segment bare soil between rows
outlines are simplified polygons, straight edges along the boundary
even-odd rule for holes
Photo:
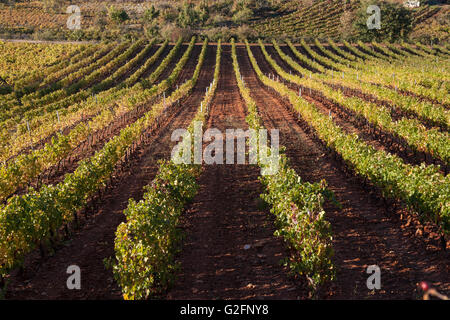
[[[304,281],[298,281],[288,275],[288,270],[279,263],[288,254],[282,240],[272,235],[275,230],[271,213],[259,207],[259,196],[263,190],[258,178],[260,174],[259,168],[249,165],[216,165],[205,165],[199,181],[200,189],[183,218],[181,226],[186,235],[179,258],[181,270],[177,280],[167,295],[167,299],[303,299],[308,296]],[[227,129],[248,129],[245,119],[247,113],[245,104],[238,91],[231,60],[231,46],[223,46],[221,74],[215,98],[212,103],[210,115],[207,128],[216,128],[223,132]]]
[[[238,54],[246,83],[250,86],[255,99],[260,108],[261,116],[266,127],[280,129],[281,145],[286,146],[288,154],[297,173],[307,181],[319,181],[325,178],[329,186],[343,206],[342,211],[328,202],[325,207],[327,218],[331,223],[333,232],[333,247],[335,251],[335,264],[338,268],[337,279],[328,289],[322,292],[322,297],[337,299],[415,299],[420,296],[416,285],[421,281],[428,281],[445,293],[450,291],[448,251],[441,251],[432,226],[426,227],[428,237],[417,236],[417,230],[411,220],[399,220],[400,215],[408,216],[406,212],[398,209],[395,216],[391,216],[377,196],[362,186],[359,180],[344,169],[341,163],[334,160],[322,146],[308,125],[291,112],[290,105],[273,92],[264,87],[257,79],[250,66],[245,50],[241,49]],[[373,264],[378,265],[382,271],[382,289],[375,291],[368,290],[366,284],[366,267]],[[266,61],[260,49],[251,48],[263,72],[268,73],[274,72]]]
[[[290,104],[259,81],[251,65],[245,47],[238,45],[238,58],[243,78],[258,106],[258,110],[266,129],[280,129],[280,144],[285,146],[293,168],[306,181],[315,182],[325,179],[344,208],[340,209],[330,203],[325,204],[326,217],[332,226],[333,234],[334,262],[337,268],[337,280],[319,290],[319,299],[420,299],[417,282],[428,281],[442,293],[448,294],[450,290],[448,251],[440,250],[433,225],[425,225],[423,235],[418,233],[417,221],[400,207],[389,212],[376,193],[366,187],[323,147],[308,124],[292,112]],[[290,275],[288,268],[280,263],[289,253],[282,239],[274,235],[275,228],[273,216],[260,200],[260,195],[264,190],[258,179],[260,172],[258,166],[246,165],[204,165],[202,173],[198,180],[199,191],[182,216],[180,226],[184,234],[180,253],[177,257],[180,267],[175,283],[161,299],[281,299],[290,300],[311,298],[304,277]],[[124,221],[123,210],[127,207],[129,198],[141,199],[144,186],[150,183],[158,171],[158,159],[168,159],[174,143],[170,140],[173,130],[187,127],[194,117],[206,88],[213,79],[216,47],[210,45],[198,82],[191,94],[166,117],[149,139],[140,144],[127,163],[116,173],[111,187],[78,229],[51,254],[43,258],[36,251],[27,258],[24,271],[10,274],[6,299],[66,299],[71,300],[102,299],[122,299],[121,290],[115,282],[111,271],[105,268],[104,259],[114,255],[114,239],[117,226]],[[227,129],[248,129],[246,122],[247,108],[240,95],[233,70],[230,46],[224,43],[220,78],[207,123],[207,128],[216,128],[223,132]],[[373,264],[381,266],[381,290],[368,290],[366,284],[366,267]],[[70,264],[81,267],[82,290],[67,290],[67,268]],[[192,76],[200,48],[198,45],[176,83],[180,84]],[[252,50],[263,72],[275,74],[256,45]],[[338,117],[336,122],[351,132],[359,132],[359,128]],[[313,95],[306,98],[326,113],[329,108]],[[172,63],[158,79],[163,79],[169,75],[176,63]],[[112,133],[99,140],[95,150],[111,137]],[[367,140],[380,148],[384,147],[367,135]],[[173,60],[178,61],[183,49]]]
[[[114,241],[116,228],[124,219],[123,210],[128,206],[128,198],[141,199],[143,194],[143,187],[151,182],[158,171],[158,159],[167,159],[170,155],[173,144],[170,139],[174,129],[186,128],[195,115],[198,106],[204,93],[204,88],[213,80],[213,70],[206,67],[214,63],[215,49],[211,46],[199,76],[199,80],[192,93],[174,108],[179,108],[165,120],[153,134],[149,143],[143,143],[120,171],[115,175],[111,190],[103,197],[96,210],[84,221],[82,226],[50,256],[42,259],[37,252],[27,258],[24,273],[15,272],[9,278],[8,290],[6,295],[7,299],[24,299],[65,300],[122,299],[121,291],[113,279],[112,270],[105,270],[104,259],[114,256]],[[67,290],[66,281],[69,275],[65,272],[70,265],[78,265],[81,270],[82,290]],[[196,63],[188,62],[186,72],[178,79],[183,82],[188,75],[192,76]]]

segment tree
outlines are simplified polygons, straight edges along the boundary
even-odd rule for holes
[[[208,4],[206,0],[203,0],[199,5],[197,9],[198,11],[198,16],[200,21],[204,24],[209,18],[209,9]]]
[[[248,0],[240,0],[233,3],[233,11],[234,13],[232,19],[236,24],[240,24],[246,22],[253,17],[253,11],[255,6],[255,2]]]
[[[366,0],[361,2],[361,7],[358,11],[354,26],[360,40],[368,42],[374,40],[379,42],[386,41],[394,42],[405,39],[407,38],[412,29],[412,20],[413,22],[411,11],[399,4],[376,0]],[[380,18],[381,20],[380,29],[371,29],[367,26],[367,22],[371,14],[367,12],[369,5],[377,5],[380,9]]]
[[[111,20],[117,23],[122,23],[129,19],[129,17],[126,11],[122,9],[122,10],[117,8],[113,6],[112,6],[108,9],[108,13]]]
[[[196,12],[193,4],[185,2],[182,7],[177,18],[177,23],[180,27],[184,28],[198,24],[199,20],[199,17],[197,12]]]
[[[159,16],[160,12],[161,11],[157,10],[152,4],[151,8],[146,10],[144,14],[144,21],[147,22],[153,22],[153,20]]]

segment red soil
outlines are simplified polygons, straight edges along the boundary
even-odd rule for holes
[[[330,203],[325,204],[326,217],[331,224],[333,232],[334,262],[337,267],[337,280],[319,291],[319,297],[327,299],[414,299],[419,297],[417,283],[426,280],[443,293],[450,293],[448,251],[440,251],[433,225],[420,225],[415,218],[399,206],[387,209],[377,193],[362,185],[360,179],[356,177],[323,146],[307,123],[292,112],[292,106],[277,94],[260,82],[252,68],[245,47],[238,45],[238,58],[244,80],[258,105],[261,118],[268,129],[279,129],[281,142],[286,148],[293,167],[303,180],[315,182],[324,178],[344,208],[340,209]],[[205,165],[198,181],[201,188],[183,216],[180,227],[185,233],[181,251],[177,258],[181,268],[174,285],[162,299],[305,299],[309,297],[306,282],[302,277],[289,276],[288,269],[279,263],[288,253],[282,239],[273,235],[275,228],[272,215],[258,198],[264,189],[258,180],[261,171],[254,165]],[[36,251],[27,258],[23,272],[14,272],[10,277],[6,299],[121,299],[121,292],[114,280],[111,270],[106,270],[103,260],[114,255],[114,239],[117,226],[124,220],[123,211],[127,206],[129,198],[140,199],[143,193],[143,187],[151,182],[157,172],[159,159],[168,159],[174,143],[169,140],[174,129],[187,127],[192,120],[208,85],[213,79],[216,46],[210,46],[197,84],[192,93],[162,119],[161,123],[139,145],[128,161],[117,169],[110,187],[86,218],[81,218],[81,226],[50,255],[43,258]],[[223,45],[221,75],[206,127],[220,130],[246,128],[247,108],[239,93],[231,61],[231,46]],[[374,263],[381,268],[381,290],[371,291],[366,287],[366,267]],[[81,290],[66,289],[67,267],[74,264],[81,268]],[[90,154],[116,133],[118,129],[133,121],[133,117],[125,122],[117,122],[113,130],[98,138],[97,144],[84,154],[77,155],[80,159]],[[200,49],[200,44],[179,77],[177,84],[181,84],[192,75]],[[256,45],[251,47],[263,72],[274,73]],[[361,128],[342,117],[335,117],[336,122],[350,132],[361,133]],[[312,94],[305,97],[325,113],[333,107]],[[369,134],[363,137],[379,149],[386,147]],[[162,74],[158,81],[168,76],[174,67],[174,62]],[[178,60],[184,50],[180,50],[174,61]]]
[[[245,81],[250,88],[257,103],[260,107],[260,113],[266,128],[280,128],[281,144],[285,146],[294,167],[299,175],[307,181],[319,181],[325,178],[329,186],[343,206],[342,211],[328,203],[325,207],[327,218],[331,223],[334,237],[333,244],[335,251],[335,263],[338,268],[337,279],[328,290],[324,290],[323,298],[352,299],[413,299],[418,297],[417,284],[423,280],[430,281],[441,290],[447,293],[450,289],[448,278],[448,253],[441,251],[435,241],[429,241],[415,236],[416,231],[412,224],[389,216],[384,207],[376,197],[363,187],[355,177],[346,175],[341,169],[341,165],[328,156],[326,151],[312,134],[307,125],[292,114],[290,105],[259,82],[251,68],[244,49],[239,49],[238,54]],[[367,289],[365,281],[369,276],[365,273],[367,266],[377,264],[381,269],[382,289],[374,292]],[[258,48],[252,49],[263,72],[273,72]]]

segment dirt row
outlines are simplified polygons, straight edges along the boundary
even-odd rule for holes
[[[153,133],[148,143],[141,145],[126,165],[124,170],[114,176],[114,181],[110,190],[102,199],[96,210],[71,237],[58,248],[52,256],[41,258],[37,252],[27,258],[23,274],[17,272],[11,275],[6,299],[121,299],[121,292],[114,280],[111,270],[106,270],[103,260],[114,255],[114,239],[117,226],[124,220],[123,211],[127,206],[129,198],[141,199],[143,194],[143,187],[151,182],[157,172],[158,167],[157,160],[170,157],[172,144],[170,140],[173,130],[187,127],[195,113],[204,93],[204,88],[213,80],[213,71],[207,65],[214,65],[215,49],[211,46],[207,55],[196,86],[190,96],[183,100],[174,113],[159,126],[160,129]],[[81,290],[68,290],[66,286],[67,275],[66,270],[69,265],[76,265],[80,267],[82,286]],[[189,72],[193,74],[192,67]]]
[[[377,194],[362,186],[361,181],[345,169],[314,135],[314,131],[296,114],[292,112],[292,106],[277,94],[259,81],[250,63],[245,47],[238,46],[238,58],[244,80],[258,105],[261,118],[268,129],[280,129],[280,144],[285,146],[293,167],[303,180],[314,182],[325,179],[344,208],[340,209],[330,203],[325,204],[326,217],[332,226],[333,234],[334,262],[337,267],[337,280],[320,290],[320,297],[328,299],[418,299],[417,283],[424,280],[429,281],[443,293],[450,292],[448,253],[439,249],[431,229],[424,228],[426,235],[419,235],[414,220],[398,218],[410,216],[398,206],[393,214],[379,198]],[[205,165],[198,181],[200,190],[182,217],[181,226],[185,234],[181,252],[177,258],[181,268],[174,285],[162,299],[305,299],[309,297],[305,280],[301,277],[290,276],[287,267],[280,265],[280,260],[288,256],[285,243],[273,235],[275,228],[272,215],[258,198],[264,190],[258,179],[260,172],[255,165]],[[169,157],[175,143],[170,140],[173,130],[187,127],[192,120],[208,85],[213,79],[216,46],[210,46],[197,84],[191,94],[172,110],[150,137],[139,146],[121,171],[115,174],[112,186],[82,226],[51,255],[41,259],[38,253],[28,256],[23,273],[14,272],[10,278],[6,299],[121,299],[121,294],[110,270],[105,270],[103,260],[114,255],[114,238],[117,227],[124,219],[123,211],[127,206],[129,198],[141,199],[144,185],[149,184],[157,172],[157,160]],[[226,129],[247,129],[245,118],[247,111],[245,103],[240,96],[233,71],[230,45],[223,45],[221,73],[215,98],[212,103],[207,128],[216,128],[225,133]],[[381,268],[381,290],[370,291],[366,285],[366,267],[374,264]],[[67,269],[71,265],[78,265],[81,269],[82,289],[73,291],[66,289]],[[259,47],[251,46],[263,73],[275,73],[263,57]],[[192,75],[195,64],[191,58],[177,81],[181,83]],[[327,108],[313,96],[308,96],[308,100],[320,108]],[[339,123],[357,131],[342,118]]]
[[[253,96],[260,108],[260,113],[266,127],[280,129],[281,144],[287,147],[287,152],[297,173],[306,181],[319,181],[324,178],[343,206],[342,211],[328,203],[325,207],[327,218],[331,223],[334,237],[335,263],[338,269],[337,280],[328,289],[322,292],[323,297],[329,298],[346,299],[356,298],[409,299],[417,298],[417,283],[424,280],[430,281],[441,290],[449,292],[450,284],[447,280],[448,268],[448,254],[440,250],[438,246],[416,235],[416,229],[406,221],[391,217],[377,197],[367,191],[355,177],[346,175],[342,169],[340,163],[333,160],[314,136],[308,125],[291,112],[291,106],[273,92],[264,87],[257,79],[248,59],[244,48],[240,48],[238,54],[244,79],[250,88]],[[382,289],[378,291],[368,290],[365,282],[367,278],[366,267],[374,263],[381,268]],[[261,54],[257,54],[258,48],[251,48],[263,72],[268,73],[274,72]]]
[[[154,96],[149,102],[130,111],[117,118],[107,126],[95,132],[89,136],[71,151],[69,155],[58,163],[44,171],[39,177],[29,184],[38,189],[41,184],[57,184],[64,180],[65,175],[74,172],[82,160],[92,156],[106,144],[110,139],[119,134],[122,129],[134,122],[148,112],[154,104],[163,98],[159,96]],[[185,68],[181,71],[176,83],[167,93],[168,95],[178,85],[182,84],[188,78],[192,77],[195,67],[197,63],[201,48],[197,46],[192,51],[190,58],[186,64]],[[166,69],[167,71],[159,76],[155,82],[155,86],[165,79],[164,76],[167,73],[171,73],[178,62],[178,59],[173,59]],[[18,191],[14,194],[22,194],[26,192],[27,188]]]
[[[319,110],[323,113],[334,117],[335,122],[348,133],[355,133],[366,142],[378,150],[383,150],[387,152],[395,154],[407,163],[417,165],[423,162],[427,164],[435,164],[440,165],[444,174],[448,171],[448,167],[440,159],[433,157],[430,153],[415,151],[408,143],[405,139],[392,133],[386,131],[370,123],[362,116],[358,115],[353,111],[326,98],[319,92],[302,87],[302,95],[310,102],[314,101]],[[276,52],[274,48],[267,47],[268,52],[280,67],[281,67],[287,72],[293,72],[293,70]],[[301,86],[285,81],[283,82],[297,92]],[[263,54],[259,48],[254,50],[260,59],[264,58]],[[353,96],[349,90],[346,96]]]
[[[442,103],[442,102],[430,97],[423,95],[417,94],[413,92],[406,90],[399,90],[398,92],[406,96],[410,96],[418,99],[422,101],[429,102],[437,105],[441,105],[447,108],[450,108],[449,104]],[[312,59],[313,59],[309,54],[300,47],[296,47],[297,49],[298,50],[308,57]],[[312,49],[316,51],[318,54],[323,55],[315,46],[312,46]],[[335,51],[330,47],[331,48],[327,48],[337,55],[340,56],[345,59],[345,57],[343,57],[338,53]],[[339,47],[343,50],[353,55],[346,47]],[[394,87],[390,85],[385,86],[385,87],[391,90],[395,90],[395,87]],[[286,50],[285,52],[288,54],[290,50],[286,47],[283,51]],[[405,49],[404,50],[414,55],[416,54]],[[359,49],[364,52],[364,50],[358,46],[358,50]],[[306,65],[304,67],[310,69],[310,67]],[[371,55],[373,54],[369,53],[367,54]]]
[[[274,226],[271,214],[259,206],[259,196],[263,190],[258,178],[260,171],[256,166],[232,164],[204,165],[203,172],[199,180],[200,189],[184,216],[181,225],[186,235],[179,258],[181,270],[173,288],[167,294],[167,299],[292,299],[305,298],[307,293],[304,287],[304,281],[297,281],[287,276],[287,269],[279,264],[281,259],[288,256],[282,240],[273,236]],[[223,133],[228,129],[248,129],[245,119],[247,112],[245,104],[240,96],[233,71],[230,46],[223,45],[221,73],[216,94],[211,106],[211,111],[207,127],[219,129]]]
[[[32,146],[26,147],[21,150],[14,156],[10,157],[7,161],[8,163],[14,159],[18,156],[22,154],[30,152],[32,150],[36,150],[40,149],[44,147],[46,143],[50,142],[52,138],[56,136],[57,132],[56,132],[48,136],[33,144]],[[165,56],[170,50],[168,45],[158,58],[146,71],[142,76],[141,79],[145,79],[149,75],[160,65]],[[60,130],[62,134],[66,135],[75,127],[80,123],[89,121],[99,114],[101,112],[88,116],[83,115],[82,118],[71,125],[65,127]],[[133,68],[133,73],[135,72],[140,65]],[[153,52],[159,46],[154,46],[156,47],[149,51]],[[127,73],[128,76],[132,74],[132,73]]]
[[[45,183],[55,184],[61,182],[67,173],[72,173],[78,166],[80,161],[89,157],[99,150],[113,137],[119,134],[120,130],[133,123],[151,109],[152,105],[162,99],[161,97],[154,97],[144,107],[133,110],[111,123],[107,128],[100,130],[92,135],[71,153],[63,163],[68,165],[63,165],[57,170],[49,169],[51,176],[46,176]],[[193,50],[189,59],[179,76],[176,82],[171,89],[175,89],[176,85],[180,85],[187,79],[191,78],[197,64],[201,48],[197,45]],[[172,72],[179,60],[175,57],[163,72],[157,79],[154,85],[158,85],[162,81]],[[171,90],[167,91],[166,95],[169,95]]]

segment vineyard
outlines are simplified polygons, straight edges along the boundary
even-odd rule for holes
[[[327,0],[323,1],[305,1],[306,3],[295,1],[287,1],[279,10],[279,15],[268,19],[255,20],[253,26],[261,37],[280,37],[292,39],[311,38],[339,38],[344,31],[345,33],[346,22],[349,18],[347,15],[357,9],[360,4],[359,1],[348,1]],[[419,34],[422,29],[426,28],[435,16],[448,12],[448,7],[433,6],[426,4],[412,10],[412,16],[415,33]],[[434,35],[437,36],[439,27],[435,26]]]
[[[188,38],[193,35],[207,37],[215,42],[221,39],[228,42],[231,38],[246,38],[250,40],[279,38],[298,42],[303,38],[311,42],[317,38],[324,41],[329,37],[336,41],[359,39],[360,31],[355,26],[358,20],[358,14],[366,0],[262,0],[219,0],[210,2],[202,0],[176,1],[157,0],[153,1],[131,0],[103,0],[89,1],[81,0],[76,3],[65,0],[1,0],[0,5],[0,39],[67,40],[77,41],[82,40],[96,41],[139,38],[144,35],[149,38],[168,39],[175,41],[181,34]],[[396,15],[401,16],[408,15],[409,25],[404,38],[430,45],[435,42],[441,44],[449,42],[449,28],[450,6],[443,0],[422,1],[420,6],[406,9]],[[80,15],[80,27],[73,30],[68,28],[71,18],[71,5],[75,5]],[[400,5],[407,1],[391,0],[374,0],[374,4],[379,3]],[[390,35],[402,29],[397,27],[392,29]],[[386,24],[393,24],[388,20],[382,20]]]
[[[331,39],[308,41],[210,41],[193,36],[189,42],[146,40],[84,44],[41,44],[0,42],[0,165],[0,293],[6,299],[355,299],[421,299],[420,282],[426,281],[443,294],[449,294],[450,181],[448,175],[450,160],[450,98],[449,46],[438,45],[335,42]],[[279,139],[279,156],[253,162],[247,158],[234,165],[234,159],[239,159],[238,146],[211,151],[211,146],[187,139],[200,131],[211,132],[210,140],[221,141],[216,133],[234,129],[268,131],[269,145]],[[74,265],[81,269],[81,290],[67,289],[67,267]],[[369,289],[366,284],[368,265],[381,268],[381,288]],[[228,159],[226,164],[193,161],[198,150]],[[247,155],[256,142],[259,154],[267,154],[261,134],[246,140]],[[288,29],[290,16],[302,20],[297,11],[277,21]],[[174,161],[174,147],[184,159],[185,163]],[[335,30],[332,21],[325,27],[330,37]],[[277,174],[263,174],[272,168],[277,160]],[[179,140],[174,139],[174,131],[185,129]],[[426,19],[427,10],[416,19]]]

